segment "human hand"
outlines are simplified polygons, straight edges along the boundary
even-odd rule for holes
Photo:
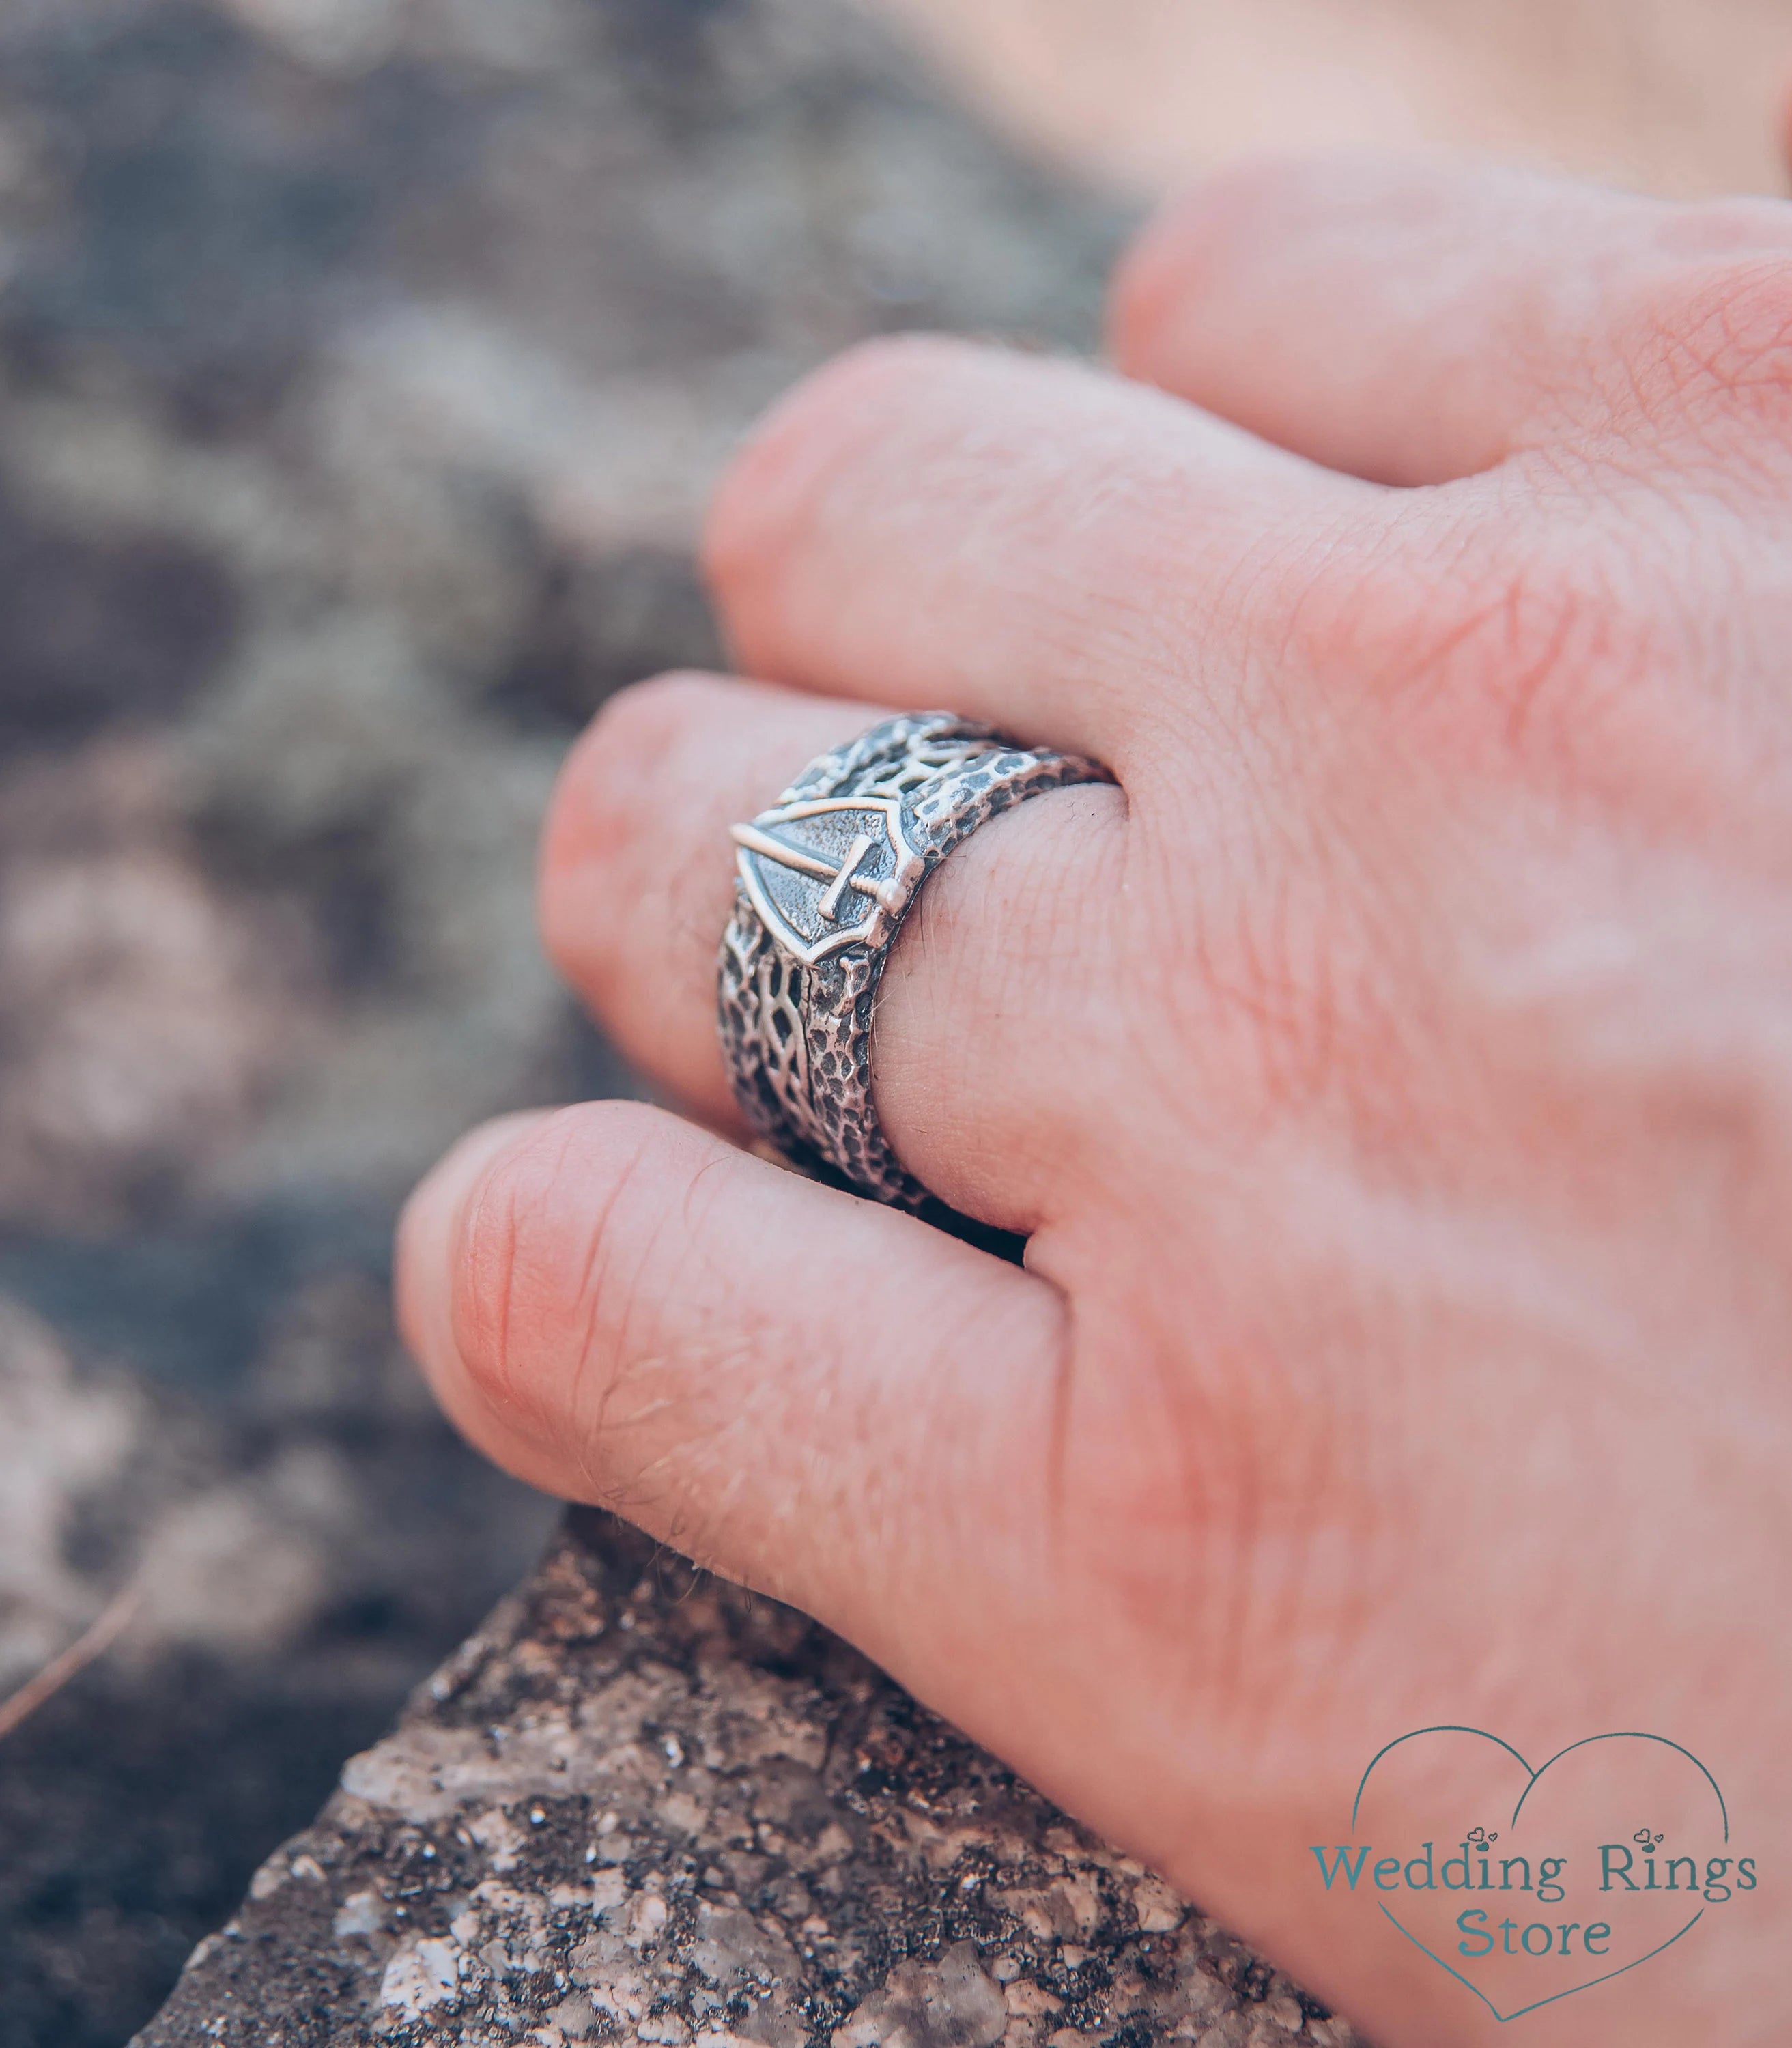
[[[951,1719],[1394,2045],[1492,2040],[1496,2023],[1400,1935],[1314,1891],[1310,1844],[1334,1842],[1363,1765],[1391,1736],[1438,1721],[1494,1729],[1534,1759],[1604,1728],[1658,1730],[1709,1760],[1759,1843],[1792,1821],[1779,1755],[1790,1684],[1792,1115],[1792,210],[1767,201],[1684,209],[1495,173],[1348,161],[1233,173],[1167,215],[1127,266],[1114,313],[1119,374],[933,340],[877,343],[821,374],[774,416],[720,493],[709,566],[748,681],[669,677],[615,698],[568,761],[545,840],[541,910],[549,948],[619,1045],[698,1121],[629,1104],[588,1104],[476,1133],[419,1190],[401,1234],[403,1323],[443,1402],[476,1444],[543,1488],[612,1506],[699,1559],[819,1616]],[[742,1151],[714,1029],[714,956],[734,887],[728,836],[810,758],[894,708],[938,705],[1110,764],[1122,785],[1041,796],[976,834],[939,870],[898,942],[877,1016],[877,1101],[898,1156],[953,1206],[1030,1239],[1024,1272]],[[1783,2040],[1782,1904],[1765,1878],[1669,1958],[1529,2018],[1534,2042]]]

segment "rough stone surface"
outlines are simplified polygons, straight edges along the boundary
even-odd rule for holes
[[[0,1696],[37,1673],[94,1619],[118,1586],[136,1580],[142,1598],[130,1629],[105,1658],[0,1744],[0,2038],[10,2048],[115,2048],[155,2009],[194,1941],[226,1917],[266,1849],[316,1811],[347,1752],[374,1738],[405,1692],[540,1548],[545,1506],[456,1449],[389,1335],[382,1288],[353,1269],[323,1271],[292,1289],[227,1391],[185,1390],[122,1363],[78,1358],[43,1320],[0,1298]]]
[[[168,2006],[135,2048],[488,2048],[619,2041],[684,2048],[1092,2048],[1183,2041],[1204,2048],[1349,2048],[1357,2037],[1143,1869],[1090,1837],[817,1626],[704,1576],[608,1517],[576,1511],[538,1572],[419,1693],[394,1733],[351,1761],[321,1818],[262,1865],[237,1917],[199,1948]]]

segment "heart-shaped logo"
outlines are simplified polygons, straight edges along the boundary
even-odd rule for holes
[[[1633,1730],[1584,1738],[1534,1767],[1512,1744],[1482,1729],[1452,1724],[1415,1730],[1384,1745],[1365,1769],[1352,1806],[1349,1843],[1313,1848],[1326,1892],[1347,1893],[1376,1913],[1503,2023],[1590,1990],[1653,1962],[1692,1935],[1708,1914],[1759,1885],[1756,1861],[1732,1847],[1729,1813],[1715,1776],[1689,1749],[1662,1736]]]

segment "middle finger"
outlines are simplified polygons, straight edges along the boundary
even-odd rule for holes
[[[799,688],[910,710],[944,708],[989,722],[1018,739],[1102,759],[1127,784],[1135,765],[1154,766],[1171,724],[1184,727],[1202,698],[1230,699],[1247,649],[1285,627],[1297,581],[1328,534],[1387,502],[1380,487],[1328,471],[1173,398],[1088,367],[929,337],[864,346],[804,385],[771,416],[719,491],[710,521],[707,559],[723,623],[743,668]]]

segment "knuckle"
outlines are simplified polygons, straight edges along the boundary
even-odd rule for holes
[[[451,1306],[456,1347],[475,1397],[509,1431],[543,1442],[563,1433],[571,1392],[603,1365],[603,1331],[619,1290],[626,1294],[629,1270],[618,1219],[653,1156],[655,1115],[639,1104],[607,1102],[562,1111],[536,1126],[487,1163],[464,1201],[453,1245]]]
[[[643,805],[644,770],[679,754],[688,734],[712,721],[717,703],[727,696],[730,685],[720,678],[692,671],[673,671],[627,686],[610,697],[577,743],[562,782],[564,791],[604,842],[615,843]]]
[[[942,378],[987,352],[956,339],[922,334],[877,338],[859,343],[806,378],[767,414],[720,481],[712,498],[704,535],[704,563],[712,586],[731,611],[747,603],[795,535],[824,509],[832,479],[843,461],[871,434],[884,434],[906,405],[935,390]]]
[[[1183,321],[1220,273],[1228,250],[1266,209],[1278,210],[1286,168],[1255,165],[1224,171],[1204,182],[1199,189],[1163,208],[1135,240],[1117,270],[1110,298],[1108,326],[1112,350],[1123,367],[1146,371],[1171,342],[1199,341],[1198,325],[1184,332]]]
[[[677,742],[693,720],[703,716],[731,687],[726,679],[700,670],[666,671],[616,690],[597,713],[586,737],[603,740],[611,752],[638,758],[652,754]]]
[[[456,1348],[469,1381],[480,1402],[507,1422],[539,1422],[540,1405],[533,1398],[532,1327],[537,1319],[545,1267],[539,1247],[542,1227],[551,1219],[568,1135],[562,1119],[557,1118],[505,1149],[486,1164],[464,1200],[452,1246],[452,1310]],[[529,1328],[518,1325],[519,1309]]]
[[[617,927],[617,907],[632,901],[631,891],[620,886],[650,836],[657,770],[680,754],[689,734],[713,723],[718,700],[729,687],[723,680],[695,672],[673,672],[625,688],[610,698],[576,743],[558,778],[544,829],[540,867],[539,910],[543,944],[557,968],[574,977],[599,973],[623,937]]]
[[[1193,188],[1163,204],[1137,238],[1122,264],[1115,284],[1117,309],[1150,324],[1154,316],[1171,308],[1191,283],[1198,283],[1210,262],[1271,223],[1286,227],[1312,213],[1334,184],[1328,167],[1308,158],[1269,157],[1243,161],[1217,168]]]
[[[1200,316],[1204,301],[1234,291],[1270,251],[1286,251],[1296,242],[1323,257],[1337,233],[1360,233],[1364,221],[1382,215],[1410,226],[1459,205],[1460,195],[1440,187],[1434,171],[1416,172],[1410,161],[1371,151],[1350,149],[1246,159],[1210,172],[1193,189],[1165,206],[1136,240],[1118,270],[1110,304],[1109,328],[1115,353],[1123,366],[1147,373],[1162,353],[1166,370],[1201,355],[1207,339]]]

